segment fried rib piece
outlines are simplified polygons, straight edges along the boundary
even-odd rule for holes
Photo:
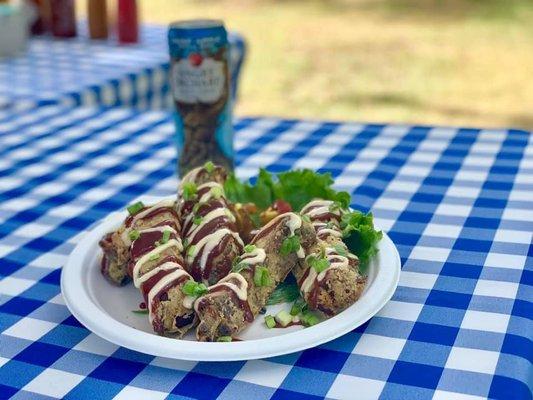
[[[197,339],[201,341],[214,341],[223,336],[233,336],[237,334],[250,323],[265,305],[268,299],[278,284],[283,281],[290,272],[304,256],[303,248],[312,246],[316,239],[316,235],[311,224],[304,222],[296,213],[285,213],[275,218],[266,225],[256,234],[247,250],[238,259],[235,268],[236,272],[231,273],[217,284],[210,287],[208,293],[196,301],[195,309],[200,322],[197,328]],[[287,253],[282,251],[284,241],[294,236],[298,237],[301,246]]]
[[[293,272],[296,278],[302,295],[310,309],[320,311],[328,317],[336,315],[357,301],[364,289],[366,278],[361,275],[358,268],[359,258],[350,252],[342,240],[342,232],[340,226],[342,210],[336,207],[332,201],[324,200],[314,200],[307,204],[301,211],[303,217],[310,220],[316,232],[317,242],[306,250],[307,257],[299,262]],[[321,271],[317,264],[317,260],[327,260],[327,267]]]

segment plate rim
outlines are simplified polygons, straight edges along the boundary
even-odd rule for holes
[[[101,237],[122,222],[126,212],[113,212],[93,226],[91,230],[82,235],[62,268],[60,284],[62,293],[66,306],[78,321],[94,334],[112,343],[143,353],[166,358],[194,361],[235,361],[268,358],[296,352],[317,346],[340,337],[366,322],[380,311],[392,297],[398,285],[401,268],[401,261],[397,248],[385,231],[379,245],[381,254],[382,247],[386,247],[394,259],[394,265],[381,266],[371,286],[360,299],[351,307],[364,301],[369,310],[356,318],[351,317],[345,311],[312,327],[272,337],[244,341],[220,343],[216,342],[200,342],[163,337],[137,329],[120,322],[99,307],[91,298],[89,290],[83,283],[84,262]],[[74,289],[81,286],[79,292]],[[275,340],[282,336],[284,340]]]

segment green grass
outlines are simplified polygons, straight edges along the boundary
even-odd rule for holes
[[[325,0],[319,1],[275,0],[144,0],[141,4],[144,21],[164,23],[178,19],[201,17],[223,18],[229,28],[241,31],[250,43],[250,54],[242,76],[240,100],[236,111],[241,115],[273,115],[305,118],[482,126],[487,127],[533,127],[533,2],[529,0]]]

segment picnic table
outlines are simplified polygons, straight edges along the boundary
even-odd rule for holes
[[[403,268],[398,289],[389,303],[371,320],[338,339],[309,350],[262,360],[216,363],[171,360],[139,353],[109,343],[84,328],[69,312],[62,299],[59,284],[61,267],[76,243],[93,224],[144,194],[159,196],[175,195],[176,185],[172,115],[163,111],[135,111],[124,108],[76,108],[53,104],[30,110],[0,110],[0,398],[143,399],[333,399],[530,399],[532,386],[532,315],[533,149],[531,132],[512,129],[490,130],[466,128],[348,123],[239,117],[235,121],[237,174],[244,179],[255,175],[259,166],[274,171],[305,167],[331,172],[339,189],[350,191],[354,208],[374,212],[376,224],[388,233],[399,249]]]
[[[22,109],[51,104],[61,104],[67,106],[125,106],[143,109],[171,109],[173,105],[168,77],[170,67],[166,35],[168,28],[158,25],[142,25],[140,29],[140,39],[138,44],[121,45],[113,38],[106,40],[91,40],[86,36],[87,28],[85,23],[81,22],[78,30],[80,34],[77,38],[58,40],[47,36],[35,37],[30,40],[28,51],[17,56],[0,60],[0,109],[8,107]],[[238,32],[229,32],[230,54],[229,60],[233,98],[236,96],[240,70],[246,53],[246,44],[244,38]]]

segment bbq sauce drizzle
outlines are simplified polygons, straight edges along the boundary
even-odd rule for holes
[[[163,293],[167,292],[171,288],[193,278],[183,269],[183,261],[180,254],[184,248],[175,227],[179,225],[176,221],[164,221],[154,226],[140,230],[137,238],[131,242],[130,251],[132,257],[130,270],[135,287],[140,289],[147,305],[150,323],[158,333],[162,333],[163,329],[162,323],[157,316],[155,307]],[[143,213],[143,219],[156,216],[160,211],[154,214],[154,210],[162,210],[166,208],[159,203],[155,206],[147,208],[147,212],[135,214],[131,220],[130,227],[135,221],[135,217]],[[192,309],[192,305],[185,296],[183,303],[184,308]],[[154,267],[143,273],[143,267],[148,264],[156,262]],[[170,254],[161,258],[161,254],[170,249],[175,250]],[[166,242],[162,243],[165,232],[170,233]]]
[[[232,293],[235,297],[240,308],[244,314],[246,322],[251,322],[255,319],[248,300],[248,283],[241,273],[236,272],[232,272],[216,284],[208,287],[208,293],[197,300],[194,306],[197,313],[206,296],[215,294],[221,291]],[[285,224],[289,228],[290,236],[294,235],[297,229],[301,228],[302,220],[297,214],[291,212],[279,215],[272,220],[259,231],[253,239],[251,244],[255,243],[272,231],[285,220]],[[246,264],[245,270],[250,271],[253,277],[256,267],[263,265],[266,260],[266,253],[264,249],[257,246],[250,251],[245,252],[236,260],[238,264]]]
[[[222,185],[216,182],[207,182],[198,186],[195,199],[184,201],[181,207],[181,214],[185,216],[183,221],[182,236],[187,241],[186,262],[191,273],[196,279],[204,282],[208,281],[214,264],[212,260],[222,253],[230,241],[237,242],[239,253],[245,245],[236,230],[235,217],[229,209],[224,193]],[[230,270],[232,259],[222,259],[216,267]],[[194,174],[196,170],[190,172]]]

